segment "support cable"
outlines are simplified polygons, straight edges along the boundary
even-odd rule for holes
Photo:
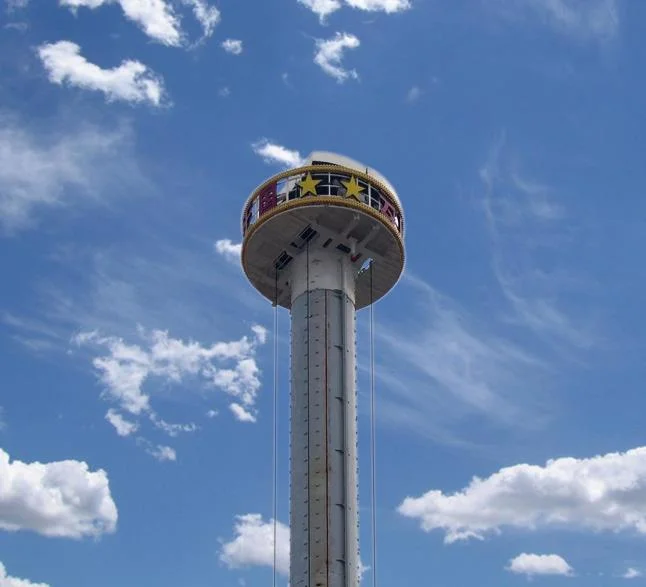
[[[277,509],[278,487],[278,462],[277,439],[278,403],[278,335],[277,331],[278,327],[278,270],[276,267],[275,274],[274,309],[273,324],[274,336],[273,347],[273,368],[274,372],[273,393],[273,419],[272,452],[273,475],[272,482],[272,504],[273,526],[273,587],[276,587],[277,581]]]
[[[370,425],[371,433],[370,449],[371,455],[371,511],[372,533],[372,586],[377,587],[377,531],[376,508],[376,461],[375,416],[375,379],[374,350],[374,303],[373,274],[374,260],[371,260],[370,265],[370,323],[369,327],[370,343]]]

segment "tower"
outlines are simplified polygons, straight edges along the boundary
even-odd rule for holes
[[[382,298],[397,283],[404,266],[404,219],[401,203],[393,187],[378,172],[346,157],[326,152],[313,152],[300,167],[274,175],[253,191],[244,206],[242,220],[242,267],[253,286],[276,305],[291,311],[290,550],[290,587],[358,587],[359,581],[355,312]]]

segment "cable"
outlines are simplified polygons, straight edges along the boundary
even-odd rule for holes
[[[373,587],[377,587],[377,532],[376,509],[376,452],[375,429],[375,378],[374,355],[374,308],[373,272],[374,260],[371,260],[370,267],[370,324],[369,328],[370,332],[370,396],[371,428],[371,496],[372,540],[372,583]]]
[[[278,338],[277,334],[278,322],[278,270],[276,267],[275,279],[274,314],[273,319],[274,339],[273,360],[274,378],[273,401],[273,427],[272,450],[273,477],[272,482],[272,501],[273,523],[273,587],[276,587],[277,581],[277,506],[278,480],[277,431],[278,409]]]

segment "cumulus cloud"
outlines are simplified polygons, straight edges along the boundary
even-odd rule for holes
[[[119,100],[134,103],[147,103],[157,107],[162,105],[165,93],[161,78],[149,70],[147,66],[136,60],[125,60],[119,66],[109,69],[103,69],[81,55],[79,45],[69,41],[61,41],[54,43],[41,45],[38,49],[38,54],[48,74],[50,81],[59,85],[67,84],[84,89],[102,92],[108,101]]]
[[[274,519],[264,522],[262,516],[254,513],[237,516],[234,528],[234,536],[232,540],[223,543],[220,552],[220,560],[230,568],[241,568],[255,566],[263,566],[273,568],[274,560]],[[289,575],[290,552],[290,527],[277,520],[276,527],[276,571],[285,576]],[[359,572],[361,576],[368,568],[359,561]]]
[[[300,166],[304,164],[304,159],[298,151],[289,149],[279,144],[273,142],[266,138],[262,138],[252,144],[253,151],[262,158],[265,163],[272,164],[277,164],[289,168]]]
[[[45,583],[34,583],[26,579],[19,578],[11,576],[7,573],[6,568],[2,562],[0,562],[0,587],[51,587]]]
[[[251,566],[268,566],[273,568],[274,554],[274,520],[264,522],[260,514],[245,514],[237,517],[234,529],[234,538],[230,541],[223,544],[220,553],[220,560],[231,568],[237,568]],[[289,527],[277,521],[276,534],[276,570],[286,576],[289,572],[289,542],[290,538]]]
[[[217,241],[214,246],[217,253],[223,256],[228,261],[239,266],[240,260],[242,244],[240,243],[234,243],[229,239],[222,239]]]
[[[66,6],[75,11],[80,7],[95,9],[108,4],[118,3],[127,18],[135,23],[151,38],[169,46],[180,46],[182,39],[179,17],[175,13],[170,3],[163,0],[148,0],[144,2],[137,0],[59,0],[60,6]]]
[[[321,22],[325,22],[327,16],[341,8],[342,4],[340,0],[298,0],[300,4],[302,4],[318,15]]]
[[[11,461],[8,453],[0,448],[0,528],[8,531],[29,530],[46,536],[76,538],[87,536],[98,536],[116,531],[117,509],[110,492],[108,477],[104,470],[91,471],[85,462],[69,460],[48,463]]]
[[[341,84],[349,78],[358,79],[357,71],[344,69],[341,64],[345,50],[358,48],[360,44],[359,38],[351,34],[337,32],[333,38],[325,40],[319,39],[316,40],[316,49],[314,62],[322,68],[324,72],[337,80]]]
[[[144,179],[136,164],[136,159],[132,152],[132,136],[127,127],[111,128],[86,125],[80,128],[69,127],[55,132],[31,128],[8,115],[0,113],[0,229],[7,234],[12,234],[34,225],[37,217],[46,209],[64,209],[77,202],[97,200],[108,194],[114,197],[125,184],[131,189],[135,183],[139,189],[144,189]]]
[[[629,567],[622,576],[622,578],[627,579],[631,579],[638,578],[643,576],[643,573],[637,569],[632,567]]]
[[[392,13],[401,12],[411,8],[411,2],[408,0],[345,0],[345,3],[350,7],[364,11]],[[343,6],[341,0],[297,0],[302,4],[318,15],[321,22],[325,22],[327,16],[340,9]]]
[[[242,53],[243,49],[243,43],[241,40],[233,39],[227,39],[220,44],[225,51],[234,55],[238,55]]]
[[[485,479],[475,478],[461,491],[446,495],[441,490],[432,490],[419,497],[407,497],[397,509],[402,515],[418,520],[424,531],[439,529],[445,531],[445,543],[473,538],[484,539],[488,534],[501,532],[505,526],[527,529],[576,527],[596,531],[632,531],[646,535],[646,447],[639,447],[623,453],[614,453],[582,459],[564,458],[550,460],[543,466],[520,464],[504,468]]]
[[[510,560],[506,570],[516,574],[523,574],[529,577],[536,575],[557,575],[570,576],[574,573],[572,567],[560,556],[555,554],[543,555],[523,553]]]
[[[223,391],[234,399],[246,413],[251,414],[260,388],[259,371],[254,357],[258,346],[266,342],[267,332],[263,327],[256,325],[252,327],[253,336],[230,342],[217,342],[207,347],[193,341],[184,341],[170,337],[167,331],[155,330],[149,333],[143,329],[138,330],[144,345],[126,343],[122,338],[101,336],[96,332],[83,332],[75,336],[73,341],[80,346],[89,345],[108,352],[93,359],[93,364],[104,389],[104,397],[118,405],[120,409],[134,417],[147,414],[155,426],[174,436],[181,432],[193,432],[196,428],[195,424],[170,424],[161,418],[152,410],[150,396],[143,390],[144,382],[156,377],[166,383],[177,384],[188,378],[197,378],[209,386]],[[119,433],[114,414],[109,419]],[[122,432],[130,430],[119,422]]]
[[[237,403],[231,403],[229,407],[232,412],[237,420],[241,422],[247,422],[256,423],[256,416],[252,413],[248,411],[241,405]]]
[[[129,436],[138,430],[138,424],[127,420],[114,409],[109,409],[105,417],[108,422],[114,427],[119,436]]]

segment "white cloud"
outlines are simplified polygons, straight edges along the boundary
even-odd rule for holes
[[[232,412],[237,420],[241,422],[247,422],[256,423],[256,416],[252,413],[248,411],[241,405],[237,403],[232,403],[228,406]]]
[[[158,446],[149,448],[147,450],[151,455],[161,462],[166,461],[176,461],[177,457],[176,452],[172,447],[159,445]]]
[[[75,11],[80,7],[95,9],[105,5],[118,3],[121,7],[125,16],[139,26],[147,36],[167,46],[178,47],[184,45],[186,40],[181,28],[181,19],[174,9],[171,2],[164,0],[59,0],[60,6],[66,6]],[[203,39],[212,36],[215,28],[221,19],[221,12],[214,6],[210,5],[204,0],[181,0],[182,4],[191,8],[194,16],[203,29]]]
[[[156,427],[172,437],[176,437],[181,433],[191,433],[198,430],[198,426],[194,423],[182,424],[170,423],[160,418],[152,411],[149,415],[150,419]]]
[[[340,83],[342,83],[349,78],[357,79],[359,74],[354,70],[347,70],[342,67],[341,63],[345,50],[359,47],[360,43],[359,39],[355,36],[351,34],[337,32],[333,38],[326,40],[316,39],[316,50],[314,62],[322,68],[324,72],[333,77]]]
[[[39,56],[52,82],[61,85],[65,83],[84,89],[102,92],[108,101],[119,100],[136,103],[147,103],[157,107],[162,105],[165,94],[162,79],[137,60],[125,60],[118,66],[111,69],[104,69],[88,61],[80,53],[80,46],[70,41],[60,41],[55,43],[41,45],[38,49]]]
[[[108,354],[94,358],[93,364],[105,389],[104,396],[117,403],[122,410],[134,416],[147,413],[155,425],[172,435],[182,432],[190,432],[196,429],[195,424],[169,424],[157,416],[151,408],[149,395],[143,391],[143,384],[154,376],[168,383],[177,384],[190,377],[199,378],[209,386],[220,389],[232,397],[247,411],[254,407],[257,393],[260,388],[259,371],[254,356],[258,346],[266,341],[266,330],[259,326],[253,326],[253,338],[244,337],[237,341],[216,343],[207,347],[193,341],[186,342],[169,337],[168,332],[157,330],[148,333],[143,329],[138,330],[145,346],[126,343],[123,339],[115,337],[102,337],[95,332],[78,334],[73,340],[79,346],[91,344],[100,349],[107,349]],[[227,368],[226,363],[233,364]]]
[[[242,53],[243,49],[243,43],[241,40],[231,39],[226,39],[220,44],[225,51],[234,55],[238,55]]]
[[[203,30],[203,39],[206,38],[211,37],[217,24],[220,22],[221,16],[220,11],[214,6],[210,6],[203,0],[183,0],[184,4],[191,6],[195,17],[202,26]]]
[[[273,142],[266,138],[262,138],[252,144],[253,152],[263,158],[264,163],[273,164],[277,164],[289,168],[298,167],[304,164],[304,159],[298,151],[289,149],[283,146]]]
[[[411,2],[408,0],[345,0],[346,4],[353,8],[365,11],[376,12],[394,13],[403,11],[411,8]],[[297,0],[317,15],[323,24],[328,16],[342,7],[342,0]]]
[[[541,361],[511,341],[498,335],[489,324],[480,321],[449,297],[411,273],[406,271],[400,287],[407,288],[400,293],[409,295],[408,312],[396,321],[385,320],[376,335],[387,349],[377,365],[377,374],[388,393],[382,399],[384,406],[381,411],[387,423],[451,444],[465,444],[456,434],[464,430],[464,420],[471,417],[486,418],[499,425],[528,427],[541,425],[545,407],[539,402],[538,391],[531,381],[540,380],[545,368]],[[473,438],[474,430],[469,426],[469,436]]]
[[[261,514],[248,514],[238,516],[234,528],[235,537],[229,542],[224,543],[221,548],[220,557],[221,561],[231,568],[237,568],[249,566],[268,566],[273,568],[274,538],[274,524],[273,520],[264,523]],[[276,530],[276,570],[283,575],[289,574],[289,552],[290,548],[289,541],[289,527],[277,521]]]
[[[0,562],[0,587],[51,587],[47,584],[43,583],[34,583],[28,580],[15,577],[8,575],[6,568],[2,562]]]
[[[85,462],[69,460],[47,463],[26,463],[15,460],[11,462],[8,454],[0,448],[0,528],[9,531],[30,530],[46,536],[77,538],[115,532],[118,514],[116,506],[111,496],[107,474],[102,470],[91,472]]]
[[[485,479],[474,477],[470,484],[461,491],[445,495],[442,491],[432,490],[417,498],[407,497],[397,510],[403,515],[418,520],[423,530],[443,529],[446,543],[473,538],[482,539],[488,534],[501,532],[505,526],[527,529],[576,527],[596,531],[613,531],[631,530],[646,535],[646,447],[639,447],[623,453],[611,453],[586,459],[562,458],[548,461],[545,466],[521,464],[504,468]]]
[[[389,13],[401,12],[410,9],[412,5],[409,0],[345,0],[348,5],[354,8],[366,11],[379,11]]]
[[[511,20],[525,19],[533,23],[537,21],[537,16],[546,25],[558,32],[576,38],[584,40],[606,40],[613,37],[617,34],[620,25],[618,4],[617,0],[512,0],[498,0],[497,3],[487,2],[487,8],[495,7],[501,15]]]
[[[108,422],[112,424],[119,436],[129,436],[138,430],[138,425],[137,423],[126,420],[123,416],[113,409],[109,409],[105,417]]]
[[[637,569],[633,568],[634,567],[629,567],[622,576],[622,578],[627,579],[631,579],[638,578],[643,576],[643,573]]]
[[[7,8],[9,12],[25,8],[28,4],[30,0],[6,0]]]
[[[138,0],[59,0],[60,6],[66,6],[75,11],[80,7],[95,9],[108,4],[119,3],[126,17],[136,23],[150,37],[166,45],[173,46],[179,46],[182,41],[182,36],[179,18],[174,12],[172,6],[164,0],[148,0],[144,1]]]
[[[406,101],[410,103],[412,103],[418,101],[422,94],[421,90],[418,86],[414,86],[409,89],[409,90],[406,97]]]
[[[512,321],[529,329],[552,344],[560,343],[559,353],[575,348],[584,349],[593,345],[595,336],[591,328],[582,324],[584,317],[575,320],[572,314],[584,312],[582,308],[566,310],[561,299],[577,285],[577,277],[572,268],[563,265],[561,247],[572,225],[565,224],[565,212],[562,206],[552,200],[550,188],[527,177],[520,171],[516,156],[507,151],[504,134],[490,149],[488,160],[479,171],[484,188],[483,207],[493,246],[493,269],[502,293],[513,309]],[[579,286],[587,291],[580,293],[590,295],[590,289]]]
[[[523,574],[529,577],[536,575],[557,575],[570,576],[574,573],[572,567],[560,556],[555,554],[543,555],[522,553],[510,561],[506,570],[516,574]]]
[[[342,4],[340,0],[297,0],[302,4],[318,15],[321,22],[325,22],[327,16],[341,8]]]
[[[244,514],[236,517],[236,522],[234,526],[234,538],[228,542],[223,542],[220,552],[220,560],[230,568],[241,568],[253,566],[263,566],[273,568],[274,560],[274,519],[264,522],[261,514]],[[276,571],[285,576],[289,575],[290,557],[290,528],[286,525],[277,520],[276,527]],[[359,572],[360,576],[369,569],[359,560]]]
[[[136,164],[136,159],[132,152],[132,135],[126,127],[113,129],[88,125],[80,128],[67,125],[63,131],[48,132],[43,129],[32,129],[9,116],[0,113],[0,227],[6,234],[11,234],[35,224],[37,216],[46,209],[64,209],[77,202],[99,200],[106,195],[115,196],[123,187],[145,189],[144,180]]]
[[[234,243],[229,239],[223,239],[216,241],[215,246],[216,252],[224,257],[227,261],[240,266],[240,262],[242,243]]]

